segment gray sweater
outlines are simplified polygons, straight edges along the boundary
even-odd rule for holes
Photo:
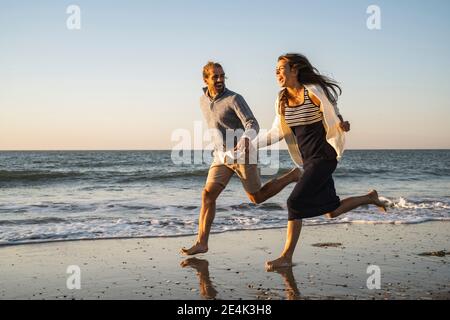
[[[252,141],[257,135],[259,131],[259,125],[248,105],[242,96],[226,88],[221,94],[212,99],[208,94],[207,88],[203,88],[204,93],[200,99],[200,106],[209,128],[216,129],[220,132],[219,139],[214,140],[218,152],[222,146],[227,150],[234,148],[239,140],[244,137],[248,137]],[[229,135],[234,133],[235,139],[234,143],[226,142],[227,130]]]

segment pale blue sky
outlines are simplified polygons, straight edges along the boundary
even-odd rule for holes
[[[352,129],[348,136],[348,148],[450,148],[450,86],[448,73],[450,69],[450,18],[450,2],[445,0],[413,1],[318,0],[314,1],[171,1],[2,1],[0,9],[0,150],[43,149],[169,149],[177,143],[171,142],[171,132],[181,128],[192,130],[196,121],[203,121],[198,104],[202,86],[201,67],[210,59],[222,62],[228,77],[227,87],[244,95],[263,129],[270,127],[274,114],[273,104],[278,90],[274,75],[276,58],[287,51],[305,53],[319,70],[339,81],[344,91],[339,106],[345,118],[351,122]],[[81,30],[71,31],[66,28],[66,7],[76,3],[81,9]],[[381,7],[381,30],[371,31],[366,28],[367,8],[371,3]]]

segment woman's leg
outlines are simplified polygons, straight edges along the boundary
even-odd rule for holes
[[[302,212],[293,207],[299,202],[299,199],[306,198],[310,196],[309,192],[314,193],[317,187],[315,176],[315,170],[311,170],[314,166],[310,165],[305,167],[303,174],[295,186],[287,200],[288,216],[288,221],[285,246],[283,251],[278,259],[266,262],[266,270],[269,271],[279,268],[292,266],[292,257],[301,232],[302,224]]]
[[[288,267],[292,266],[292,257],[297,243],[299,238],[302,226],[302,220],[300,219],[298,220],[289,220],[288,222],[286,238],[285,246],[283,251],[279,258],[271,261],[266,262],[266,270],[271,271],[277,268]]]
[[[386,204],[379,199],[378,194],[376,190],[373,190],[367,194],[368,195],[347,198],[341,201],[339,207],[335,210],[331,212],[326,214],[326,218],[335,218],[339,216],[360,206],[365,205],[373,204],[377,206],[381,211],[386,211]]]

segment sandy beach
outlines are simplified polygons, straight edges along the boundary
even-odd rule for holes
[[[305,226],[294,259],[294,268],[276,272],[265,272],[264,261],[277,257],[284,243],[285,229],[275,229],[229,232],[212,235],[209,252],[190,259],[179,254],[180,247],[192,244],[195,236],[183,237],[58,242],[0,247],[0,299],[262,299],[450,299],[450,270],[449,266],[450,222],[430,222],[410,225],[345,225]],[[367,273],[367,267],[374,264],[380,268],[381,289],[367,289],[367,279],[372,275]],[[80,289],[68,290],[66,283],[71,274],[67,274],[67,268],[72,265],[80,266]]]

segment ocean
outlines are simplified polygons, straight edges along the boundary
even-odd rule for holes
[[[0,153],[0,245],[83,239],[125,238],[192,235],[197,233],[197,220],[201,202],[201,193],[209,167],[208,163],[174,164],[169,151],[4,151]],[[359,223],[364,224],[386,223],[393,224],[410,224],[431,221],[450,221],[450,150],[347,150],[334,175],[336,190],[341,199],[353,195],[361,195],[374,188],[389,205],[388,213],[382,213],[372,206],[362,207],[333,220],[321,217],[304,220],[304,225],[339,224]],[[232,230],[260,229],[286,227],[287,222],[286,200],[294,185],[290,185],[279,194],[260,205],[251,204],[246,197],[239,179],[234,176],[217,201],[217,213],[211,232],[224,232]],[[293,166],[287,151],[280,150],[278,175],[289,171]],[[263,183],[275,176],[262,176]]]

